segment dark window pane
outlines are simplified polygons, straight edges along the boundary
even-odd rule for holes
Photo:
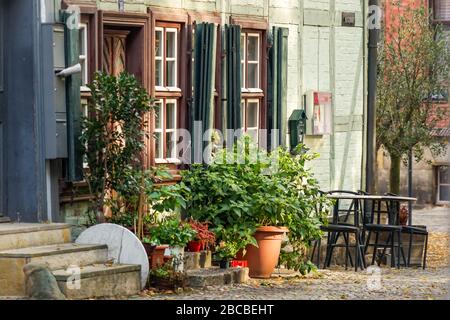
[[[259,61],[259,37],[255,36],[248,36],[248,60],[251,61]]]
[[[167,76],[167,81],[166,85],[169,87],[175,87],[176,85],[175,80],[176,76],[175,71],[176,73],[175,62],[176,61],[167,61],[167,73],[166,78]]]
[[[440,166],[439,169],[439,183],[442,184],[450,184],[450,167],[448,166]]]
[[[166,129],[175,129],[176,125],[176,108],[174,103],[167,103],[166,106]]]
[[[156,132],[155,134],[154,132],[155,140],[155,157],[159,159],[159,158],[163,158],[163,154],[162,137],[162,133],[160,132]]]
[[[259,88],[259,83],[258,66],[260,65],[256,64],[250,64],[249,62],[248,67],[248,87],[251,88]]]
[[[166,154],[166,158],[174,158],[176,157],[175,150],[176,143],[175,138],[176,138],[175,133],[171,132],[170,133],[166,133],[166,146],[167,150]]]
[[[176,54],[176,33],[174,32],[166,32],[166,40],[167,38],[166,45],[166,57],[169,58],[175,58]]]
[[[162,71],[162,60],[156,60],[155,68],[156,76],[156,86],[163,86]]]
[[[450,186],[440,186],[439,191],[439,201],[450,201]]]
[[[162,41],[162,31],[158,30],[155,34],[155,55],[158,57],[162,57],[162,45],[161,47]]]

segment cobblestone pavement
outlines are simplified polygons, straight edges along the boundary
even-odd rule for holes
[[[387,268],[382,268],[379,280],[375,277],[366,272],[360,272],[346,271],[342,269],[320,270],[316,274],[305,277],[279,278],[273,278],[269,280],[251,280],[249,284],[218,287],[211,287],[201,290],[194,290],[190,292],[179,294],[161,294],[149,295],[143,294],[139,297],[133,297],[137,299],[173,300],[239,300],[243,299],[258,300],[272,299],[277,300],[342,300],[365,299],[386,299],[390,300],[417,299],[449,299],[450,270],[446,268],[430,268],[426,270],[416,269],[403,269],[399,270]]]
[[[161,294],[151,291],[144,292],[140,295],[131,299],[178,300],[239,300],[243,299],[258,300],[272,299],[277,300],[325,300],[382,299],[391,300],[418,299],[422,300],[435,299],[450,299],[450,289],[449,234],[436,232],[430,235],[428,262],[428,266],[426,270],[419,268],[403,268],[399,270],[386,267],[379,269],[381,276],[377,277],[376,272],[360,271],[356,272],[339,267],[326,270],[320,270],[316,273],[305,276],[284,273],[268,280],[250,280],[249,284],[206,288],[198,290],[192,290],[178,294],[170,293]]]

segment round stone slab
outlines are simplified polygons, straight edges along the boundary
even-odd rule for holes
[[[149,262],[147,254],[140,240],[129,230],[121,226],[114,224],[105,223],[93,226],[82,232],[76,241],[77,244],[104,245],[108,245],[108,260],[113,260],[113,262],[118,264],[141,265],[141,286],[143,290],[146,285],[149,272]]]

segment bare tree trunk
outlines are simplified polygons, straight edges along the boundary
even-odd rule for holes
[[[400,175],[401,161],[401,157],[397,156],[391,156],[393,155],[390,156],[391,162],[390,171],[389,188],[390,192],[395,194],[399,194],[400,192]]]

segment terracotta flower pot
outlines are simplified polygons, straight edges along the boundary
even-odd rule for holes
[[[167,246],[156,246],[151,253],[151,265],[152,269],[156,269],[160,267],[165,264],[164,255],[165,250],[169,247]]]
[[[253,278],[270,278],[278,262],[282,242],[284,233],[288,232],[288,228],[281,227],[265,226],[257,229],[255,236],[258,246],[258,247],[251,245],[247,246],[245,255],[242,260],[248,260],[249,276]]]

